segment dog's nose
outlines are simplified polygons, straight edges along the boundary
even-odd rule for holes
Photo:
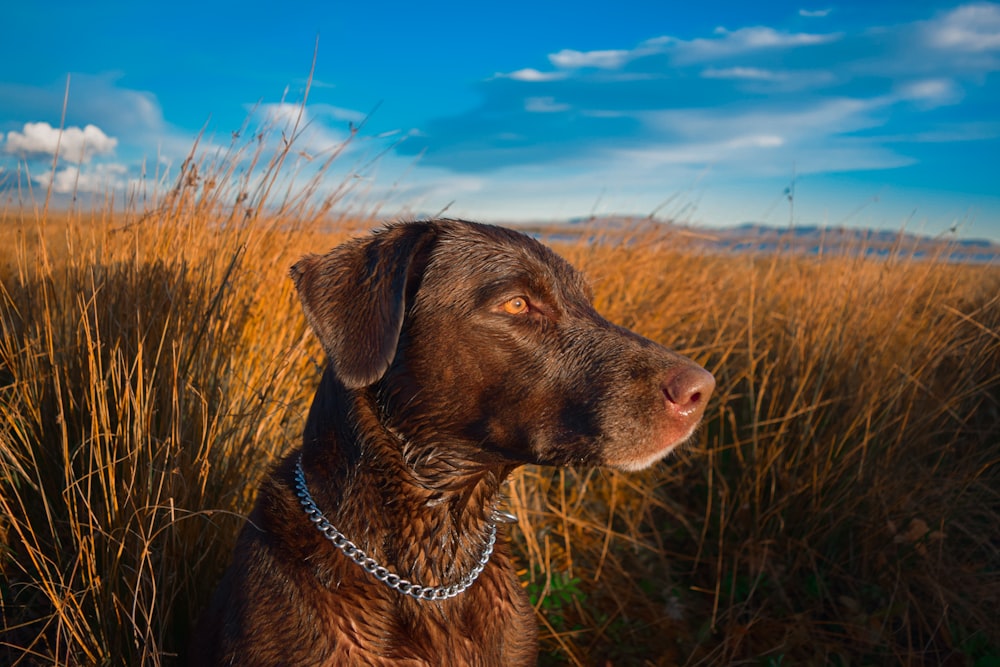
[[[684,416],[701,415],[715,387],[715,380],[712,374],[700,367],[692,366],[681,369],[673,374],[663,383],[663,391],[668,401],[669,406]]]

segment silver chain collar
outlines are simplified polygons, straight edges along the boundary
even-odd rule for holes
[[[492,555],[496,539],[496,523],[491,523],[486,543],[479,561],[469,574],[453,585],[432,587],[414,583],[389,570],[380,564],[347,538],[329,522],[316,504],[308,490],[302,465],[302,456],[300,452],[295,469],[295,480],[296,494],[306,513],[319,531],[339,549],[342,553],[367,572],[390,588],[421,601],[439,601],[453,598],[468,589],[481,573]]]

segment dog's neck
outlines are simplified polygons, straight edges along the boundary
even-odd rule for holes
[[[501,485],[515,466],[473,460],[471,447],[469,456],[462,456],[463,446],[445,446],[404,435],[382,423],[376,401],[367,391],[346,389],[328,368],[324,375],[308,418],[304,436],[303,463],[316,504],[339,531],[377,561],[402,576],[430,586],[451,585],[477,565],[493,525],[509,517],[502,509]],[[334,415],[351,415],[346,423],[334,422]],[[335,483],[321,484],[318,480],[331,480]]]

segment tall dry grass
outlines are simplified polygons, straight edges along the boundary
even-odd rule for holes
[[[574,663],[652,664],[966,664],[1000,657],[1000,553],[1000,270],[893,258],[886,261],[864,260],[862,249],[832,257],[717,255],[678,246],[677,236],[640,243],[566,248],[564,252],[593,276],[599,309],[615,320],[688,353],[715,373],[719,385],[699,444],[640,477],[577,471],[537,480],[548,492],[534,493],[523,479],[518,487],[540,541],[522,523],[532,563],[550,563],[579,577],[580,603],[564,604],[563,651]]]
[[[647,473],[625,475],[603,470],[524,469],[511,480],[508,494],[521,522],[513,532],[526,587],[539,612],[544,664],[991,664],[1000,657],[1000,466],[1000,269],[891,258],[874,262],[852,252],[823,257],[709,254],[670,228],[635,230],[556,246],[592,278],[598,307],[608,317],[697,358],[717,375],[718,388],[697,443]],[[301,252],[325,249],[369,221],[327,222],[336,197],[287,180],[291,143],[270,154],[252,141],[214,160],[189,160],[177,182],[141,200],[101,205],[92,212],[2,211],[0,244],[10,249],[0,272],[0,664],[176,664],[194,618],[214,585],[268,463],[296,445],[323,357],[296,304],[285,269]]]

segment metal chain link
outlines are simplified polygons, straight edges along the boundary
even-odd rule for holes
[[[496,539],[496,523],[491,523],[483,553],[473,570],[457,583],[450,586],[441,586],[433,587],[420,585],[403,578],[380,564],[347,538],[328,521],[316,504],[308,490],[302,466],[302,456],[300,452],[295,471],[295,481],[296,493],[305,512],[320,532],[338,548],[342,553],[367,572],[390,588],[421,601],[439,601],[453,598],[468,589],[481,573],[492,555]]]

